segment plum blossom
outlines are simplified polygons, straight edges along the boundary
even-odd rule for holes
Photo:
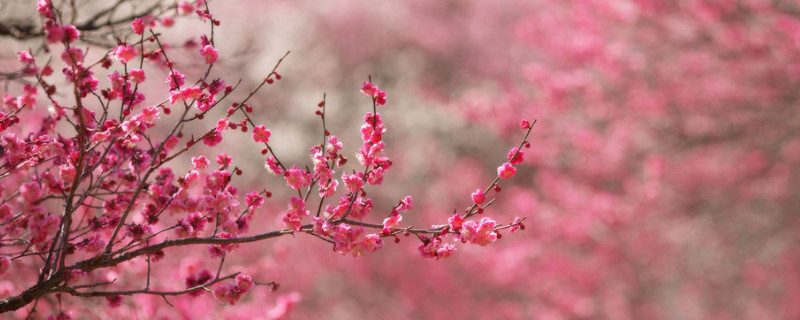
[[[137,56],[136,50],[133,46],[129,45],[118,45],[112,52],[115,59],[124,64]]]
[[[230,303],[230,305],[234,305],[254,284],[251,276],[241,274],[236,276],[235,283],[229,283],[217,286],[213,291],[213,294],[216,299],[221,301]]]
[[[272,156],[271,156],[269,157],[268,157],[265,163],[265,167],[269,172],[270,173],[274,175],[279,175],[283,174],[283,170],[278,163],[276,159]]]
[[[499,178],[508,179],[514,176],[516,172],[516,168],[511,165],[512,164],[507,162],[502,165],[497,170]]]
[[[165,81],[165,83],[169,85],[170,91],[173,91],[177,89],[185,84],[185,75],[181,74],[179,71],[173,69],[168,75]]]
[[[418,249],[422,257],[435,259],[437,260],[441,258],[443,259],[449,257],[455,249],[455,246],[452,244],[445,244],[439,236],[435,236],[434,238],[428,239],[423,240]]]
[[[511,165],[519,164],[519,163],[523,162],[524,152],[515,147],[508,152],[507,159]]]
[[[135,19],[134,19],[131,25],[133,30],[135,34],[140,35],[144,32],[144,20],[141,18],[137,18]]]
[[[342,174],[342,180],[347,188],[349,192],[357,192],[363,187],[364,183],[363,175],[362,171],[351,175],[348,175],[345,173]]]
[[[305,207],[305,202],[303,199],[296,197],[292,197],[288,206],[288,210],[283,219],[284,225],[289,228],[295,231],[300,231],[301,229],[302,221],[301,223],[303,217],[308,216],[309,212]]]
[[[485,200],[485,196],[482,190],[481,189],[477,189],[474,193],[471,194],[471,197],[474,203],[479,205],[483,203]]]
[[[269,142],[269,140],[271,133],[264,125],[260,125],[255,127],[254,126],[252,136],[255,141],[261,143],[265,143]]]
[[[293,189],[298,190],[303,187],[307,186],[311,183],[311,179],[308,174],[305,170],[299,169],[294,165],[284,173],[284,177],[288,185]]]
[[[494,229],[496,222],[489,218],[485,217],[478,223],[472,219],[463,223],[460,233],[460,237],[461,241],[477,244],[483,246],[485,246],[493,242],[497,239],[497,234]]]
[[[145,75],[144,70],[140,69],[131,69],[129,73],[131,77],[131,81],[134,83],[143,83],[146,79]]]
[[[217,61],[218,57],[218,55],[217,51],[214,47],[210,45],[206,45],[199,50],[201,55],[205,60],[206,65],[207,64],[212,64]]]

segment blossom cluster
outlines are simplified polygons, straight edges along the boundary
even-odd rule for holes
[[[334,251],[344,255],[363,256],[384,248],[384,237],[399,242],[399,235],[415,235],[421,242],[420,252],[427,258],[446,258],[454,252],[456,245],[444,241],[449,234],[456,241],[484,246],[498,239],[500,230],[522,226],[521,218],[503,226],[485,216],[478,223],[469,217],[484,211],[481,205],[490,190],[500,191],[497,178],[487,190],[479,193],[458,226],[438,224],[422,230],[403,225],[403,215],[414,208],[414,199],[407,195],[386,213],[378,213],[369,189],[381,186],[393,164],[387,155],[387,128],[377,108],[387,104],[387,94],[370,81],[363,83],[361,90],[372,102],[372,111],[364,114],[355,169],[345,169],[349,159],[343,154],[344,143],[325,126],[325,99],[318,105],[324,133],[321,143],[310,148],[311,165],[283,162],[272,146],[274,134],[265,124],[257,123],[250,100],[261,87],[282,79],[276,71],[283,57],[255,90],[234,102],[227,102],[238,85],[230,85],[222,78],[212,78],[210,71],[221,56],[214,44],[213,28],[219,24],[202,1],[177,3],[173,14],[195,16],[210,24],[211,33],[199,37],[199,51],[190,52],[194,60],[184,64],[172,59],[179,50],[153,29],[170,27],[174,22],[170,17],[143,16],[131,18],[129,39],[121,38],[94,63],[77,27],[67,23],[49,0],[39,0],[37,8],[44,21],[44,35],[53,52],[60,50],[61,62],[35,57],[32,50],[18,52],[20,75],[26,79],[18,96],[4,94],[0,117],[0,195],[0,241],[0,274],[20,270],[23,262],[38,266],[30,274],[40,279],[37,285],[49,285],[34,296],[17,295],[27,305],[47,294],[66,293],[75,296],[102,296],[110,309],[124,307],[131,292],[168,296],[184,294],[193,297],[210,291],[216,300],[233,305],[258,283],[251,276],[238,273],[224,274],[226,258],[246,243],[292,234],[306,233],[332,244]],[[260,144],[266,170],[279,177],[293,195],[281,203],[281,228],[267,232],[250,234],[251,222],[264,220],[258,211],[272,194],[263,187],[242,187],[237,179],[245,170],[235,158],[220,148],[235,134],[246,134],[250,143]],[[196,255],[216,265],[217,273],[193,270],[181,277],[186,288],[160,292],[150,287],[152,270],[182,254]],[[125,277],[123,285],[109,269],[128,262],[146,264],[146,279],[140,283]],[[523,156],[517,147],[498,171],[498,178],[511,178]],[[296,295],[287,295],[272,312],[283,316],[300,299]],[[51,80],[55,63],[63,64],[63,79]],[[175,247],[203,245],[206,249],[176,253]],[[155,95],[142,89],[147,82],[160,82]],[[198,154],[200,142],[218,153]],[[126,285],[145,287],[137,291],[122,290]],[[2,300],[0,312],[15,307]],[[204,73],[191,68],[199,64],[207,68]],[[51,85],[66,81],[66,87]]]

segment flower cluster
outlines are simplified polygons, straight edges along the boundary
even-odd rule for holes
[[[349,159],[343,155],[343,141],[329,132],[325,123],[325,99],[318,104],[324,139],[310,148],[310,165],[283,162],[273,148],[273,131],[254,121],[251,98],[260,87],[282,79],[276,70],[282,58],[252,93],[234,103],[226,101],[235,88],[221,79],[211,79],[211,68],[221,58],[213,38],[213,26],[220,25],[202,1],[177,3],[171,17],[158,17],[148,14],[128,18],[130,30],[90,63],[90,48],[82,46],[80,31],[92,26],[66,24],[50,0],[40,0],[36,9],[44,19],[45,51],[30,50],[17,53],[22,81],[19,95],[4,94],[0,112],[0,215],[0,274],[14,271],[20,260],[35,260],[41,284],[50,285],[26,303],[55,291],[103,296],[110,308],[122,307],[129,292],[119,289],[140,284],[116,273],[129,270],[98,272],[141,257],[131,268],[146,267],[145,291],[164,297],[183,294],[195,296],[211,291],[215,299],[232,305],[257,284],[250,275],[224,273],[227,257],[245,243],[291,234],[308,233],[329,242],[340,255],[362,256],[384,248],[384,238],[414,235],[423,242],[420,251],[426,258],[447,258],[456,248],[443,240],[449,234],[464,242],[486,245],[498,238],[497,230],[522,224],[501,226],[483,217],[480,223],[470,220],[471,209],[458,226],[419,229],[404,225],[403,215],[415,207],[411,196],[404,197],[386,213],[368,193],[381,184],[393,163],[386,155],[386,126],[376,108],[386,104],[386,93],[371,82],[365,82],[360,90],[372,100],[372,110],[364,115],[354,169],[343,170]],[[249,235],[251,222],[265,215],[258,212],[273,194],[264,187],[240,190],[242,183],[236,179],[247,169],[224,150],[215,156],[191,153],[200,148],[221,146],[222,140],[239,133],[260,144],[267,171],[278,176],[294,195],[287,199],[286,211],[278,217],[283,228]],[[198,254],[216,265],[216,275],[196,265],[181,275],[185,290],[159,291],[150,288],[152,272],[169,254],[184,255]],[[154,28],[171,26],[179,15],[189,15],[211,22],[211,32],[175,47]],[[53,64],[63,65],[62,74],[70,86],[64,90],[49,83]],[[289,294],[273,309],[276,316],[283,316],[300,298]],[[193,62],[185,65],[171,59],[180,48],[188,49]],[[44,66],[38,65],[34,52],[39,53],[54,51]],[[175,247],[199,245],[208,249],[176,252]],[[519,164],[523,154],[514,149],[508,163]],[[89,280],[109,285],[109,291],[96,291]],[[472,196],[476,206],[484,202],[486,191]],[[154,90],[162,96],[153,98],[150,81],[162,83]],[[227,112],[220,118],[206,119],[221,108]],[[11,308],[4,300],[0,302],[0,313]],[[94,75],[103,71],[102,83]],[[191,67],[204,66],[205,73]]]
[[[251,276],[241,274],[236,276],[235,283],[228,283],[215,287],[213,291],[214,297],[220,301],[229,303],[230,305],[234,305],[249,289],[253,287],[254,283]]]

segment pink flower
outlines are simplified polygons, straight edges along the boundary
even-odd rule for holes
[[[25,202],[32,205],[35,201],[39,200],[42,195],[42,189],[38,183],[34,182],[29,182],[31,183],[24,184],[20,187],[19,191],[22,196],[22,198]]]
[[[400,203],[397,207],[398,212],[399,211],[405,211],[410,210],[412,209],[414,204],[411,196],[406,196]]]
[[[357,192],[364,186],[363,173],[359,172],[351,175],[348,175],[345,173],[342,174],[342,180],[347,188],[349,192]]]
[[[522,119],[520,123],[520,128],[525,129],[527,129],[531,127],[531,123],[527,120]]]
[[[290,187],[296,190],[298,190],[303,187],[308,186],[311,182],[307,172],[303,170],[297,168],[294,165],[284,173],[284,177]]]
[[[60,165],[59,170],[60,174],[65,183],[71,183],[73,182],[75,178],[76,172],[75,168],[71,165],[67,164],[65,164],[61,166]]]
[[[45,26],[45,33],[49,43],[65,42],[70,43],[77,39],[80,33],[74,26],[70,25],[59,25],[50,21],[48,21]]]
[[[383,222],[384,230],[390,230],[390,231],[394,228],[401,228],[402,215],[398,214],[394,214],[384,220]]]
[[[472,199],[475,204],[482,204],[485,200],[485,196],[481,189],[477,189],[474,193],[471,194]]]
[[[493,242],[497,239],[497,235],[494,229],[496,222],[491,219],[485,217],[478,223],[472,220],[464,222],[460,234],[460,238],[464,241],[480,245],[485,246]]]
[[[525,159],[523,159],[524,155],[524,152],[515,147],[510,150],[510,151],[507,156],[507,158],[512,165],[520,163]]]
[[[302,226],[302,217],[308,216],[309,212],[305,207],[305,202],[303,199],[296,197],[291,197],[287,212],[283,218],[284,225],[288,228],[296,231],[300,231]]]
[[[196,170],[192,170],[190,171],[184,175],[184,184],[186,187],[190,187],[197,181],[200,176],[200,173]]]
[[[363,83],[362,87],[360,91],[369,97],[373,97],[377,89],[377,87],[373,84],[369,82],[363,82]]]
[[[265,167],[271,174],[278,175],[283,174],[283,170],[282,169],[279,165],[276,159],[272,156],[269,156],[265,163]]]
[[[377,106],[378,105],[385,105],[386,101],[386,93],[382,91],[378,91],[375,96]]]
[[[449,226],[451,230],[457,231],[461,229],[463,224],[465,221],[459,214],[455,214],[450,218],[448,220]]]
[[[227,167],[231,165],[232,161],[232,157],[230,157],[227,153],[217,154],[216,160],[217,164],[218,164],[223,167]]]
[[[222,135],[217,131],[215,131],[202,139],[204,144],[212,147],[218,144],[222,141]]]
[[[64,40],[68,43],[70,43],[78,39],[80,33],[76,27],[72,25],[64,25],[62,28],[64,35]]]
[[[33,63],[34,61],[34,59],[30,52],[26,51],[18,51],[17,54],[20,61],[20,62],[25,63]]]
[[[204,284],[212,279],[213,277],[210,272],[206,268],[199,273],[195,274],[194,273],[186,277],[185,281],[184,281],[187,289],[199,286]],[[202,289],[198,289],[189,293],[190,296],[196,296],[204,292]]]
[[[120,45],[113,50],[113,56],[119,61],[124,64],[130,60],[136,57],[137,55],[136,49],[132,46],[128,45]]]
[[[64,37],[64,32],[63,28],[59,25],[54,23],[47,23],[45,26],[45,34],[47,38],[48,43],[57,43],[62,41]]]
[[[198,98],[202,93],[199,87],[195,86],[190,87],[179,90],[175,90],[170,92],[170,98],[169,98],[171,105],[178,101],[183,101]]]
[[[204,57],[206,65],[207,64],[211,64],[217,61],[218,57],[218,53],[216,49],[210,45],[205,46],[199,50],[200,54]]]
[[[179,13],[182,14],[190,14],[194,12],[194,6],[188,2],[187,1],[183,1],[179,3],[178,2],[177,8]]]
[[[241,298],[243,294],[247,292],[254,284],[251,277],[248,275],[243,275],[241,274],[236,276],[235,284],[226,284],[217,286],[213,291],[215,298],[221,301],[231,303],[229,304],[233,305]]]
[[[359,256],[363,256],[367,252],[374,252],[383,247],[383,241],[378,234],[369,234],[365,236],[365,237],[354,249],[354,256],[358,255]]]
[[[497,171],[499,177],[504,179],[508,179],[514,176],[516,172],[516,168],[513,167],[510,163],[506,162],[502,166],[498,167]]]
[[[62,52],[61,57],[62,61],[69,65],[74,66],[78,65],[83,61],[84,55],[83,51],[78,48],[72,47]]]
[[[252,191],[245,196],[245,202],[250,208],[254,209],[258,208],[262,205],[263,201],[263,197],[256,192],[257,191]]]
[[[145,75],[144,70],[140,69],[131,69],[129,73],[131,77],[131,81],[135,83],[140,83],[144,82],[146,78]]]
[[[183,86],[185,82],[185,75],[182,74],[176,70],[172,70],[167,77],[165,81],[169,86],[170,87],[170,91],[174,91],[175,90],[181,86]]]
[[[210,255],[214,258],[220,258],[226,253],[230,253],[240,245],[233,243],[228,244],[215,244],[209,247],[209,251]],[[222,232],[217,235],[217,238],[224,239],[229,239],[236,238],[236,236],[228,232]]]
[[[174,18],[169,16],[162,18],[161,23],[164,27],[170,27],[174,25]]]
[[[51,7],[51,3],[50,0],[38,0],[37,5],[37,10],[43,18],[53,18]]]
[[[252,136],[255,141],[261,143],[265,143],[269,142],[269,139],[271,135],[270,129],[269,131],[264,125],[258,125],[260,126],[256,126],[253,130]]]
[[[198,232],[202,231],[207,223],[207,219],[199,211],[195,211],[186,218],[182,218],[178,219],[178,228],[176,231],[179,237],[183,238],[188,237],[193,237],[197,236]]]
[[[227,118],[223,118],[219,120],[218,121],[216,127],[216,131],[221,132],[222,132],[228,129],[229,127],[229,119]]]
[[[202,169],[207,167],[210,163],[210,161],[205,157],[201,155],[202,156],[192,157],[191,159],[194,169]]]
[[[328,140],[328,144],[326,148],[327,155],[331,157],[335,157],[340,150],[341,150],[343,146],[336,136],[330,136]]]
[[[435,259],[446,258],[450,256],[455,249],[455,247],[451,244],[444,244],[439,236],[437,236],[427,240],[423,240],[418,249],[421,255],[425,258],[430,258]]]
[[[141,18],[136,18],[132,23],[132,28],[135,34],[140,35],[144,32],[144,20]]]
[[[382,91],[376,86],[373,84],[368,82],[364,82],[360,91],[366,95],[374,99],[377,105],[384,105],[386,102],[386,93]]]
[[[334,180],[327,180],[329,181],[325,184],[320,183],[319,192],[320,197],[323,198],[327,198],[333,196],[336,191],[337,187],[339,183],[338,180],[332,179]]]

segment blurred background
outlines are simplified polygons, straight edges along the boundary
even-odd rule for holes
[[[490,183],[509,149],[521,140],[520,119],[536,119],[525,161],[485,214],[505,224],[517,216],[527,217],[525,231],[507,235],[488,247],[461,245],[449,259],[434,261],[419,257],[417,239],[405,238],[363,258],[342,257],[327,244],[304,234],[241,247],[229,260],[264,282],[275,280],[282,286],[275,294],[257,287],[234,307],[210,302],[208,296],[151,311],[164,317],[218,314],[225,318],[247,318],[271,308],[280,294],[297,291],[302,297],[290,316],[297,319],[800,319],[800,211],[800,120],[798,102],[800,72],[800,5],[797,1],[647,0],[588,1],[524,0],[467,1],[253,1],[210,1],[211,12],[223,23],[214,31],[221,60],[213,74],[231,83],[243,78],[243,88],[251,90],[287,50],[292,52],[279,69],[284,79],[260,92],[252,103],[257,119],[272,129],[276,152],[292,162],[309,165],[308,148],[319,141],[321,127],[314,113],[324,91],[328,97],[328,130],[344,139],[345,154],[354,155],[359,145],[358,127],[371,102],[357,90],[369,76],[389,97],[381,111],[387,126],[387,155],[395,162],[381,187],[368,189],[380,214],[409,194],[417,205],[403,220],[405,226],[439,224],[471,203],[469,193]],[[261,169],[264,159],[243,135],[227,138],[225,148],[248,172],[238,181],[244,185],[271,188],[277,194],[260,214],[264,228],[280,227],[282,182]],[[196,18],[186,18],[165,32],[176,43],[197,37]],[[4,16],[25,12],[13,1],[4,1]],[[25,45],[1,39],[11,47]]]

